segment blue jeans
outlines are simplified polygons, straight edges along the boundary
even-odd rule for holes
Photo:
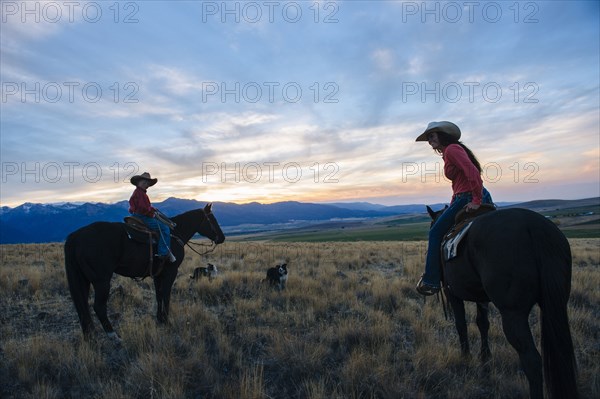
[[[163,223],[152,217],[147,216],[138,214],[133,215],[143,220],[146,225],[147,226],[154,231],[158,231],[159,235],[157,251],[157,255],[161,256],[165,256],[169,254],[170,240],[170,230],[168,226]]]
[[[444,236],[454,224],[456,214],[470,202],[472,201],[472,197],[471,193],[462,193],[455,195],[450,205],[437,219],[429,231],[429,235],[428,250],[426,259],[425,272],[422,279],[425,283],[439,287],[441,278],[441,244]],[[493,203],[490,193],[484,188],[483,190],[482,203],[491,204]]]

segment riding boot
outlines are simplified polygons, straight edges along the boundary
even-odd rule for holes
[[[436,294],[440,291],[440,287],[433,285],[428,283],[423,280],[423,275],[418,282],[416,289],[420,295],[428,296]]]

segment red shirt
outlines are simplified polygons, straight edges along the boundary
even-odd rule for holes
[[[139,214],[151,217],[154,217],[154,209],[151,205],[149,198],[146,193],[146,190],[137,187],[134,191],[129,201],[130,206],[129,209],[129,213],[134,214]]]
[[[483,184],[481,174],[472,162],[463,148],[457,144],[450,144],[443,150],[444,168],[445,176],[452,181],[453,195],[468,192],[472,194],[472,202],[475,204],[481,204],[483,192]]]

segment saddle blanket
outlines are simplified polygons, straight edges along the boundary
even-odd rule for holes
[[[461,241],[466,235],[473,222],[471,221],[466,223],[457,231],[452,230],[446,235],[444,240],[442,243],[442,250],[444,261],[450,260],[456,257],[458,253],[458,247]]]

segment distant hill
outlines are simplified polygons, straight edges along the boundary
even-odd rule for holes
[[[572,208],[588,206],[598,205],[600,201],[599,197],[591,198],[576,200],[561,200],[557,199],[539,200],[530,201],[511,205],[508,207],[516,207],[525,208],[533,210],[540,212],[544,211],[557,210],[568,208]]]
[[[376,204],[365,202],[356,202],[352,203],[331,203],[329,204],[337,207],[356,210],[366,210],[381,211],[390,212],[396,214],[408,214],[425,212],[425,205],[421,204],[400,205],[394,206],[388,206]],[[441,208],[445,205],[443,204],[431,204],[434,209]]]
[[[270,204],[253,203],[239,204],[219,202],[213,203],[213,209],[218,220],[225,233],[235,233],[280,230],[312,225],[329,221],[359,219],[363,220],[401,215],[420,214],[425,213],[425,204],[390,206],[366,203],[348,203],[320,204],[289,201]],[[4,207],[0,208],[0,244],[56,242],[64,241],[68,234],[79,228],[96,221],[120,222],[128,213],[128,201],[122,201],[113,204],[95,203],[84,203],[40,204],[26,203],[14,208]],[[600,204],[600,197],[580,200],[540,200],[517,204],[499,202],[499,206],[517,206],[542,211],[570,208]],[[167,215],[172,216],[191,210],[203,207],[205,202],[185,199],[170,198],[154,205]],[[442,208],[445,204],[433,204],[434,209]]]
[[[369,219],[329,221],[303,226],[297,226],[285,229],[271,229],[263,231],[243,231],[238,234],[230,235],[230,240],[245,241],[303,242],[403,241],[427,240],[431,219],[424,210],[424,205],[414,205],[416,212],[412,213],[400,213],[394,216]],[[495,204],[500,208],[508,208],[512,207],[527,208],[539,213],[554,222],[568,238],[600,238],[600,197],[582,200],[542,200],[516,204],[503,202]],[[377,209],[387,209],[392,208],[404,211],[412,207],[412,205],[396,207],[377,207]],[[445,204],[431,204],[433,210],[442,209]]]
[[[366,202],[353,202],[351,203],[328,203],[326,204],[342,208],[357,210],[369,210],[389,212],[397,215],[423,213],[425,212],[425,204],[417,204],[401,205],[387,206],[378,204],[374,204]],[[519,203],[513,202],[500,202],[495,204],[499,207],[505,207],[514,205]],[[446,203],[438,203],[434,204],[426,204],[435,209],[440,209],[447,205]]]

